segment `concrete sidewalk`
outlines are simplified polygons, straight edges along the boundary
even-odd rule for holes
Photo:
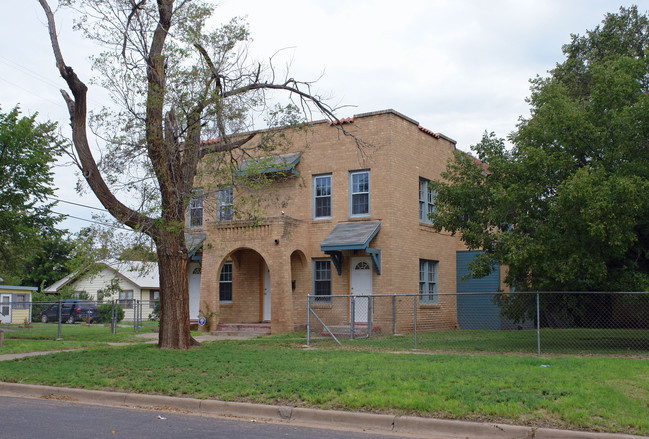
[[[486,423],[403,416],[324,410],[294,407],[194,399],[132,393],[100,391],[9,383],[0,382],[0,395],[40,398],[59,399],[69,402],[172,411],[176,411],[207,416],[233,417],[249,420],[285,423],[326,428],[332,427],[381,433],[402,434],[414,437],[448,439],[482,438],[489,439],[637,439],[641,436],[589,432],[527,427],[496,423]]]

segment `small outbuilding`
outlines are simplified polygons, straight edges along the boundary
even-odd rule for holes
[[[7,324],[15,324],[27,322],[31,322],[32,312],[32,295],[38,288],[34,287],[22,286],[0,285],[0,323]]]

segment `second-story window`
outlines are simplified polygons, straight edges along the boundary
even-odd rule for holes
[[[350,173],[350,216],[368,216],[370,213],[370,171],[358,171]]]
[[[331,174],[314,176],[313,182],[314,192],[314,218],[330,218],[332,215],[332,180]]]
[[[223,189],[218,190],[217,195],[218,212],[217,213],[219,221],[228,221],[233,219],[233,203],[234,199],[233,194],[233,187],[221,188]]]
[[[420,222],[432,223],[432,219],[429,216],[435,212],[435,192],[431,189],[429,183],[431,181],[420,177],[419,184],[419,218]]]
[[[190,227],[203,227],[203,189],[195,189],[191,200],[189,204],[189,223]]]

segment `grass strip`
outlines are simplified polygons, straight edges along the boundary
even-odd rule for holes
[[[81,352],[67,352],[0,363],[0,380],[14,382],[214,399],[374,412],[515,423],[527,425],[639,434],[649,434],[649,378],[647,361],[639,359],[558,357],[554,358],[491,356],[408,354],[299,349],[254,340],[205,343],[202,347],[184,351],[162,351],[151,345],[98,348]]]

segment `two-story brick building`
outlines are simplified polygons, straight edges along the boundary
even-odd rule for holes
[[[238,201],[237,188],[222,187],[215,196],[217,208],[209,210],[199,197],[190,203],[188,223],[188,246],[194,261],[189,264],[190,302],[199,305],[202,312],[220,323],[250,323],[270,321],[273,333],[288,332],[305,325],[307,318],[307,294],[318,295],[317,306],[342,307],[339,311],[342,320],[349,319],[349,304],[326,299],[329,295],[422,294],[418,302],[419,313],[439,314],[430,319],[439,329],[457,326],[455,296],[439,296],[440,292],[455,293],[457,237],[432,230],[427,214],[434,209],[434,197],[426,182],[440,177],[455,149],[455,140],[421,127],[417,122],[392,110],[357,115],[341,122],[350,137],[326,121],[311,123],[305,131],[294,134],[290,149],[276,158],[276,168],[281,168],[283,177],[272,181],[273,194],[282,194],[282,203],[269,204],[263,220],[256,224],[233,220],[232,207]],[[380,319],[382,311],[377,308],[370,317],[361,311],[355,317],[356,322]],[[354,136],[370,146],[359,147]]]

